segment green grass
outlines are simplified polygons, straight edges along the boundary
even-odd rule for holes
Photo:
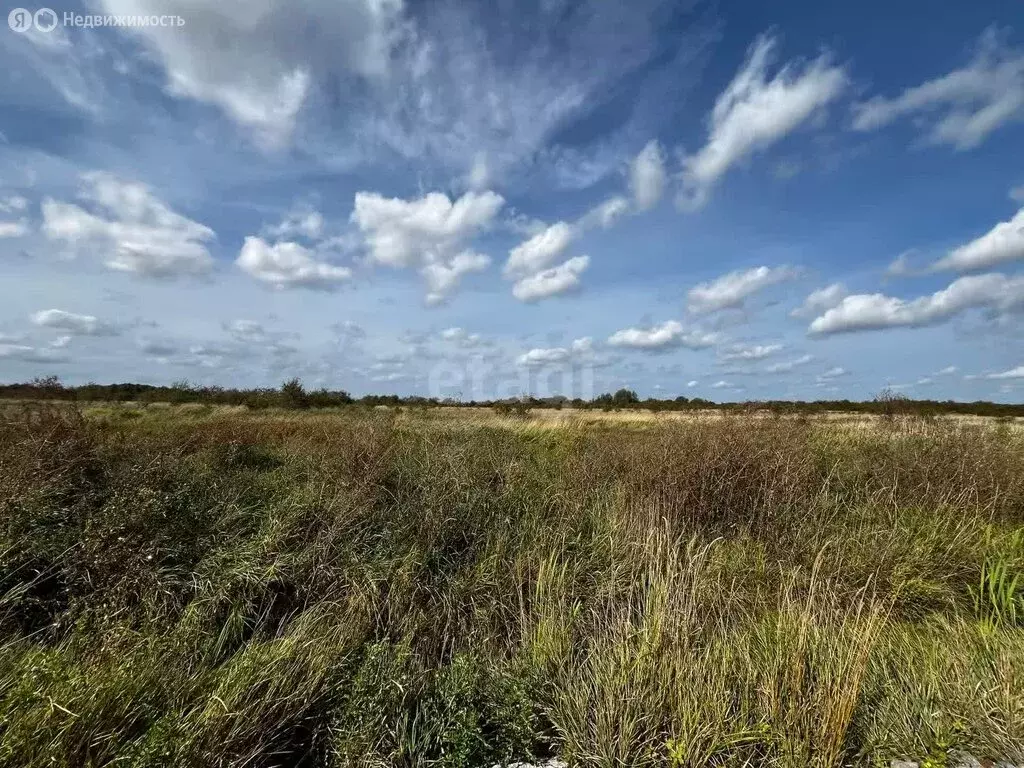
[[[16,766],[479,766],[552,757],[585,766],[875,766],[904,756],[941,765],[959,749],[992,759],[1024,760],[1024,441],[1018,431],[931,421],[855,429],[822,421],[733,417],[680,421],[541,424],[525,418],[452,418],[359,409],[298,413],[187,408],[70,410],[48,407],[0,414],[0,764]]]

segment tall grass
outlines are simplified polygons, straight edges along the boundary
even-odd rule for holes
[[[994,759],[1024,760],[1024,628],[1019,575],[1024,569],[1024,441],[1010,430],[929,421],[910,428],[851,429],[824,421],[727,417],[691,421],[539,424],[527,419],[449,419],[411,411],[261,412],[98,409],[88,416],[53,406],[0,415],[0,763],[5,765],[476,766],[557,756],[575,766],[828,766],[884,764],[895,757],[944,761],[958,749]]]

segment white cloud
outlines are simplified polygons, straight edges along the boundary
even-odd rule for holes
[[[559,221],[511,249],[503,274],[510,277],[531,275],[545,268],[562,256],[575,237],[575,229],[563,221]]]
[[[834,65],[823,55],[804,67],[792,62],[786,64],[769,80],[767,72],[775,52],[776,40],[763,35],[754,42],[743,67],[716,101],[710,117],[708,141],[702,149],[684,160],[682,205],[695,209],[705,203],[712,187],[737,162],[776,143],[814,115],[838,96],[848,81],[843,69]]]
[[[839,367],[833,367],[818,376],[817,381],[821,383],[830,381],[834,379],[849,375],[849,373],[845,368]]]
[[[409,160],[432,165],[438,161],[465,176],[480,154],[486,156],[490,178],[499,179],[526,166],[541,172],[557,187],[586,188],[619,167],[627,125],[597,146],[569,147],[551,138],[603,102],[641,70],[644,77],[637,98],[649,97],[650,74],[643,67],[666,50],[658,19],[665,0],[640,0],[627,4],[587,0],[569,3],[558,0],[524,6],[520,4],[432,3],[415,11],[415,40],[396,54],[392,75],[380,88],[366,115],[357,115],[356,132]],[[706,43],[707,33],[699,27],[673,37],[669,47],[690,53]]]
[[[463,275],[485,269],[490,263],[489,257],[469,251],[466,247],[474,237],[491,226],[504,203],[502,196],[490,191],[480,192],[470,191],[452,202],[444,193],[432,192],[420,198],[409,200],[386,198],[376,193],[360,192],[356,194],[352,219],[365,238],[371,262],[394,268],[418,267],[427,284],[429,305],[445,301],[458,285]]]
[[[630,188],[637,207],[641,212],[652,208],[660,201],[665,189],[667,177],[663,150],[657,140],[651,140],[643,149],[632,162],[630,168]]]
[[[487,343],[479,333],[471,333],[460,327],[452,327],[442,331],[440,336],[443,341],[450,342],[460,347],[465,348],[479,347]]]
[[[823,335],[854,331],[902,327],[916,327],[937,324],[969,309],[980,308],[1001,312],[1012,311],[1024,307],[1024,277],[1009,278],[999,272],[959,278],[946,288],[931,295],[909,300],[877,294],[848,295],[841,303],[814,319],[809,328],[810,334]]]
[[[606,229],[610,228],[615,222],[630,210],[630,203],[625,197],[615,196],[599,204],[586,213],[577,223],[577,228],[586,229],[596,226]]]
[[[771,344],[769,345],[754,345],[750,346],[736,345],[722,352],[720,356],[723,361],[750,361],[763,359],[772,355],[784,348],[782,344]]]
[[[576,256],[559,265],[548,269],[542,270],[519,280],[514,284],[512,292],[515,297],[521,301],[530,302],[565,293],[576,289],[580,282],[580,277],[589,265],[589,256]]]
[[[28,221],[23,219],[12,221],[0,221],[0,239],[22,237],[29,233]]]
[[[608,345],[645,350],[657,350],[680,346],[692,349],[702,349],[715,345],[720,339],[719,334],[705,332],[694,329],[687,329],[679,321],[670,320],[660,324],[646,328],[629,328],[617,331],[608,340]]]
[[[21,237],[29,233],[29,224],[27,219],[22,217],[14,220],[0,221],[0,239]],[[17,215],[25,212],[30,201],[19,195],[13,195],[5,198],[0,198],[0,213]]]
[[[127,33],[134,35],[165,70],[167,93],[214,105],[268,148],[288,143],[299,114],[314,85],[314,74],[375,78],[386,75],[392,51],[401,31],[403,3],[399,0],[347,0],[343,2],[261,3],[242,6],[197,3],[192,0],[101,0],[104,13],[133,15],[176,14],[186,20],[184,26],[150,26],[130,28]]]
[[[18,195],[13,195],[5,198],[0,198],[0,212],[17,214],[23,212],[27,209],[29,202],[25,197]]]
[[[959,370],[957,366],[949,366],[935,373],[936,376],[950,375],[954,375]]]
[[[441,259],[490,225],[501,208],[505,200],[491,190],[480,193],[471,191],[453,202],[444,193],[432,192],[421,198],[410,200],[387,198],[375,193],[356,192],[352,220],[364,235],[373,261],[390,267],[406,267]]]
[[[987,375],[986,378],[994,380],[1024,379],[1024,365],[1005,371]]]
[[[696,386],[700,383],[696,380],[692,380],[687,382],[686,386],[691,388]]]
[[[1024,204],[1024,185],[1021,185],[1010,190],[1009,197],[1014,201],[1021,204]]]
[[[713,281],[699,284],[688,292],[688,305],[691,312],[707,313],[729,308],[741,307],[745,300],[759,291],[776,284],[794,279],[798,276],[798,272],[789,266],[773,268],[762,266],[743,271],[733,271]]]
[[[887,277],[908,277],[919,273],[919,270],[914,267],[911,261],[912,257],[916,255],[916,249],[910,249],[899,254],[886,268],[884,274]]]
[[[571,363],[602,362],[594,355],[593,340],[589,337],[584,337],[573,341],[569,347],[543,348],[532,349],[517,358],[517,365],[524,367],[538,367]]]
[[[1024,208],[1021,208],[1010,220],[996,224],[993,228],[983,235],[968,243],[955,249],[934,264],[933,269],[940,270],[968,271],[984,269],[1010,262],[1024,259]]]
[[[536,348],[530,350],[519,357],[517,361],[518,365],[526,367],[536,367],[567,362],[570,356],[569,350],[565,348]]]
[[[297,206],[288,212],[279,224],[266,228],[267,235],[276,239],[283,239],[298,236],[311,240],[317,240],[322,237],[324,226],[324,218],[318,210],[308,206]]]
[[[149,277],[169,277],[208,272],[214,262],[205,244],[215,238],[213,230],[173,211],[143,184],[125,181],[107,173],[92,172],[82,175],[83,185],[79,197],[96,212],[90,212],[77,205],[46,198],[42,202],[43,232],[48,239],[68,244],[74,251],[99,250],[105,254],[104,264],[111,269]]]
[[[34,325],[59,330],[73,335],[92,336],[106,336],[116,334],[116,329],[111,325],[100,320],[94,316],[76,314],[57,309],[50,309],[34,313],[30,319]]]
[[[485,270],[492,263],[488,256],[470,251],[466,251],[457,255],[447,263],[437,262],[429,262],[420,269],[427,286],[427,293],[425,300],[428,305],[435,306],[444,303],[458,287],[463,276]]]
[[[765,368],[765,372],[771,374],[786,373],[811,362],[815,359],[812,355],[807,354],[795,359],[781,362],[770,365]]]
[[[979,41],[974,57],[967,66],[905,90],[895,98],[876,97],[855,107],[853,127],[861,131],[876,130],[901,118],[909,117],[928,128],[925,139],[930,144],[949,144],[960,150],[970,149],[979,145],[993,132],[1004,124],[1024,118],[1024,54],[1005,47],[997,29],[986,30]]]
[[[284,241],[272,244],[258,237],[247,235],[235,264],[252,277],[279,288],[301,287],[328,290],[335,288],[339,283],[349,280],[352,275],[351,269],[317,261],[310,250],[295,242]]]
[[[823,288],[816,290],[809,294],[801,306],[790,313],[793,318],[813,317],[828,309],[832,308],[839,304],[847,294],[845,287],[839,283],[834,283]]]
[[[466,176],[465,180],[467,187],[471,190],[480,191],[485,189],[491,184],[491,175],[486,156],[484,153],[477,153],[474,159],[473,164]]]
[[[20,344],[6,344],[0,343],[0,358],[15,360],[24,362],[50,364],[67,362],[69,358],[63,353],[49,349],[42,349]]]

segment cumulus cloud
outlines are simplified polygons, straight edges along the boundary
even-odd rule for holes
[[[49,309],[34,313],[30,319],[34,325],[59,330],[72,335],[91,336],[106,336],[113,335],[117,332],[114,326],[101,320],[94,316],[71,313],[58,309]]]
[[[562,256],[575,237],[575,229],[563,221],[559,221],[534,235],[511,250],[504,268],[504,274],[508,277],[520,277],[533,274],[545,268]]]
[[[720,340],[718,334],[687,328],[677,321],[670,320],[660,324],[644,328],[629,328],[617,331],[608,340],[608,345],[644,350],[658,350],[681,346],[692,349],[704,349],[712,346]]]
[[[444,303],[455,291],[459,285],[463,276],[485,270],[491,262],[488,256],[470,251],[466,251],[457,255],[447,263],[439,262],[429,262],[422,267],[421,271],[427,286],[426,304],[434,306]]]
[[[807,354],[798,358],[769,365],[765,368],[765,372],[771,374],[787,373],[792,371],[813,361],[814,356]]]
[[[839,283],[834,283],[823,288],[816,290],[809,294],[801,306],[793,310],[790,314],[793,318],[813,317],[838,305],[847,294],[845,287]]]
[[[630,168],[630,189],[638,209],[642,211],[651,209],[660,201],[665,189],[667,177],[663,150],[657,140],[651,140],[643,149],[632,162]]]
[[[352,277],[351,269],[318,261],[310,250],[297,243],[286,241],[271,244],[259,237],[247,236],[235,264],[252,277],[278,288],[304,287],[329,291]]]
[[[170,277],[205,273],[213,266],[213,260],[206,246],[216,236],[212,229],[173,211],[146,186],[140,183],[125,181],[105,172],[91,172],[83,175],[79,198],[92,208],[91,212],[78,205],[47,198],[42,201],[43,233],[48,239],[65,243],[75,251],[98,250],[104,254],[104,264],[111,269],[148,277]]]
[[[767,287],[796,278],[799,274],[796,269],[786,266],[771,268],[763,266],[743,271],[733,271],[715,280],[697,285],[688,292],[688,306],[691,312],[708,313],[725,309],[741,307],[746,299]]]
[[[483,346],[487,344],[486,340],[478,333],[470,333],[466,329],[459,327],[451,327],[442,331],[440,336],[443,341],[451,343],[462,348],[470,348]]]
[[[489,257],[470,251],[466,247],[474,237],[491,226],[504,203],[502,196],[490,191],[470,191],[454,201],[443,193],[433,192],[419,198],[408,200],[384,197],[376,193],[360,192],[356,194],[352,220],[364,237],[371,262],[393,268],[418,267],[427,284],[429,304],[438,304],[446,300],[455,289],[464,275],[485,269],[490,263]]]
[[[972,241],[955,249],[934,264],[933,269],[940,270],[970,271],[986,269],[1013,261],[1024,260],[1024,208],[1021,208],[1010,220],[996,224],[991,230]]]
[[[749,346],[739,345],[734,345],[730,348],[722,352],[720,356],[723,361],[751,361],[760,360],[770,356],[780,351],[784,348],[782,344],[770,344],[768,345],[753,345]]]
[[[984,275],[961,277],[946,288],[931,295],[908,300],[876,293],[847,296],[836,306],[814,319],[809,328],[809,333],[820,336],[846,332],[902,327],[917,327],[938,324],[970,309],[985,309],[1002,313],[1024,309],[1024,277],[1010,278],[998,272]]]
[[[375,193],[356,192],[352,220],[364,235],[373,261],[390,267],[408,267],[439,258],[454,250],[491,224],[504,203],[502,196],[490,191],[480,193],[471,191],[453,202],[444,193],[432,192],[421,198],[410,200],[387,198]]]
[[[565,364],[570,363],[582,363],[594,360],[593,341],[590,337],[584,337],[573,341],[569,347],[543,348],[532,349],[517,358],[517,365],[524,367],[539,367]]]
[[[580,277],[589,265],[589,256],[578,256],[569,259],[560,265],[531,274],[519,280],[514,284],[512,292],[516,299],[526,302],[531,302],[569,292],[578,288],[580,283]]]
[[[548,266],[563,256],[583,228],[601,220],[609,222],[619,215],[617,198],[613,198],[587,214],[574,226],[562,221],[542,228],[525,241],[511,249],[503,271],[506,278],[516,280],[511,293],[518,299],[527,303],[572,291],[579,287],[580,277],[590,264],[589,256],[578,256],[570,258],[554,267]]]
[[[517,365],[528,367],[537,367],[554,364],[563,363],[568,361],[570,354],[568,349],[564,348],[536,348],[530,350],[519,357],[517,361]]]
[[[1024,53],[1006,47],[998,30],[991,28],[982,35],[972,60],[964,67],[905,90],[894,98],[877,97],[855,106],[853,125],[856,130],[869,131],[878,129],[902,118],[910,118],[927,127],[925,141],[931,144],[948,144],[962,151],[978,146],[993,132],[1005,124],[1024,118]]]
[[[841,93],[848,80],[843,68],[833,65],[825,55],[804,66],[797,62],[788,62],[769,80],[768,69],[775,55],[776,39],[764,35],[755,41],[742,68],[716,101],[709,119],[708,141],[703,148],[684,160],[682,203],[686,208],[697,208],[705,203],[713,186],[737,162],[776,143],[817,113]]]
[[[1009,193],[1009,197],[1014,201],[1021,204],[1024,204],[1024,185],[1012,188]]]

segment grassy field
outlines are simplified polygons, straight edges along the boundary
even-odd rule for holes
[[[902,757],[944,766],[958,750],[987,758],[1024,761],[1024,583],[1024,434],[1016,423],[976,420],[777,418],[761,415],[664,418],[561,412],[509,419],[481,412],[345,409],[329,412],[248,411],[202,407],[92,407],[83,415],[69,408],[16,405],[0,414],[0,764],[16,766],[479,766],[555,757],[580,766],[876,766]]]

